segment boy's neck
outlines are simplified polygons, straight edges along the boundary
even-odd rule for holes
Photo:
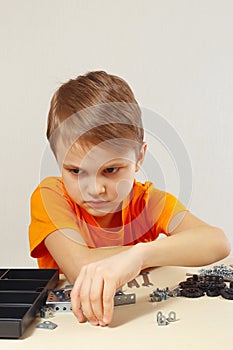
[[[94,217],[96,222],[98,223],[100,227],[105,228],[109,228],[113,229],[114,228],[118,228],[122,226],[122,211],[120,210],[116,211],[118,212],[106,214],[105,216],[96,216]]]

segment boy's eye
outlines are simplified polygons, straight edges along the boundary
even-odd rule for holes
[[[111,168],[107,168],[103,171],[106,173],[113,174],[111,173],[115,173],[120,169],[117,167],[109,167]]]
[[[82,170],[80,169],[70,169],[70,172],[75,175],[80,175],[82,172]]]
[[[112,174],[116,173],[119,169],[119,167],[111,167],[104,169],[104,173],[111,174]],[[71,169],[68,171],[74,175],[80,175],[84,173],[84,170],[76,168],[75,169]]]

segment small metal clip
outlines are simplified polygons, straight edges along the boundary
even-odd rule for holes
[[[176,317],[176,313],[173,311],[169,312],[169,314],[167,320],[169,322],[173,322],[177,320]]]
[[[162,312],[158,312],[157,315],[157,322],[159,326],[163,326],[168,325],[168,322],[165,316],[165,315],[162,314]]]
[[[45,319],[49,318],[54,317],[54,313],[52,308],[51,307],[47,307],[45,306],[43,307],[42,307],[40,311],[40,316],[43,318],[47,318]]]
[[[36,328],[48,329],[52,330],[56,328],[57,326],[58,325],[50,321],[45,321],[41,323],[36,326]]]

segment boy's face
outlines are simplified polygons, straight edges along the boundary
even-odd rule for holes
[[[123,199],[129,194],[133,186],[135,174],[143,160],[146,148],[145,143],[142,148],[139,156],[137,160],[135,150],[132,148],[117,151],[103,144],[89,147],[85,152],[79,144],[75,144],[75,147],[72,147],[67,154],[62,165],[62,175],[66,189],[71,198],[80,206],[86,210],[90,214],[97,217],[120,210]]]

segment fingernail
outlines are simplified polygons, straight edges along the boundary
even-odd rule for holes
[[[101,326],[105,326],[106,325],[101,319],[99,322],[100,327]]]
[[[78,318],[77,316],[77,318],[79,322],[79,323],[83,323],[87,321],[88,320],[84,317],[79,316]]]
[[[109,323],[109,319],[105,316],[103,317],[103,321],[106,325],[107,324]]]

